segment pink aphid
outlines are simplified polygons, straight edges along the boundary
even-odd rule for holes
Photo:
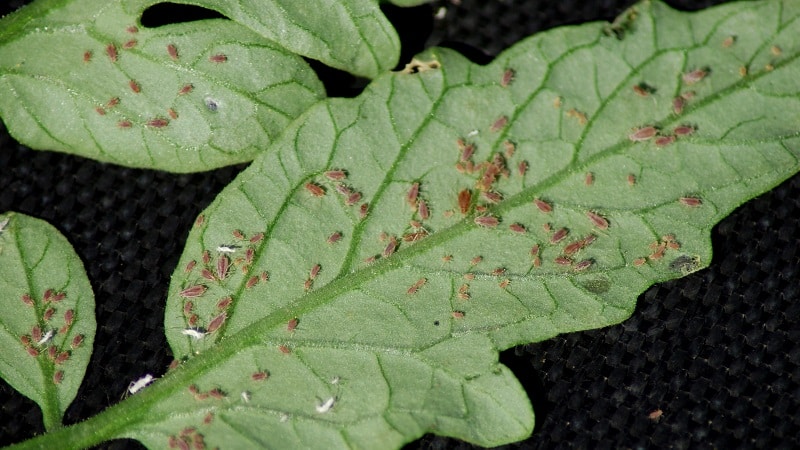
[[[68,360],[70,356],[69,352],[65,351],[60,353],[55,357],[54,364],[58,365],[62,364]]]
[[[49,303],[52,299],[54,296],[54,290],[52,289],[48,289],[44,292],[43,297],[43,302],[45,303]]]
[[[67,326],[71,326],[73,322],[74,318],[74,311],[73,309],[69,309],[64,312],[64,319],[65,323]]]
[[[671,144],[676,140],[675,136],[671,135],[667,136],[658,136],[654,142],[657,147],[663,147],[667,146]]]
[[[658,130],[652,126],[647,126],[645,127],[639,128],[628,136],[631,141],[636,142],[644,141],[648,140],[652,138],[656,135]]]
[[[501,85],[502,87],[506,87],[510,85],[514,79],[515,75],[515,71],[511,68],[506,68],[501,79]]]
[[[49,321],[52,317],[55,312],[55,309],[53,308],[47,308],[43,314],[43,320],[45,321]]]
[[[173,60],[177,60],[178,58],[178,52],[177,47],[173,44],[168,44],[166,48],[167,48],[167,52],[171,59]]]
[[[502,116],[495,120],[495,121],[490,128],[490,131],[495,132],[497,132],[503,129],[507,125],[508,121],[508,117],[506,116]]]
[[[555,232],[550,238],[550,240],[551,244],[555,244],[563,240],[567,236],[569,232],[567,228],[561,228]]]
[[[132,123],[130,121],[126,120],[122,120],[117,123],[117,125],[118,127],[124,129],[130,128],[132,127]]]
[[[230,262],[229,258],[225,255],[220,255],[217,261],[217,266],[216,268],[217,276],[220,280],[224,280],[226,277],[230,266]]]
[[[116,62],[118,57],[117,52],[116,46],[112,43],[106,46],[106,52],[111,62]]]
[[[571,265],[573,261],[572,260],[568,258],[563,256],[559,256],[554,259],[554,262],[559,265],[565,266],[569,266]]]
[[[316,279],[316,278],[319,274],[321,270],[321,268],[320,264],[315,264],[312,268],[310,272],[309,278],[312,280]]]
[[[523,177],[526,173],[528,169],[528,165],[527,161],[520,161],[518,165],[518,174]]]
[[[22,302],[29,306],[34,306],[34,302],[32,298],[29,294],[25,293],[27,294],[23,294],[21,297]]]
[[[255,254],[255,250],[252,248],[247,248],[245,251],[245,262],[248,264],[252,263]]]
[[[195,285],[188,287],[179,292],[179,296],[186,298],[196,298],[202,296],[206,291],[206,286],[202,285]]]
[[[75,349],[81,346],[84,340],[84,336],[82,334],[78,334],[73,337],[71,344],[71,349]]]
[[[287,324],[287,331],[292,332],[295,330],[299,322],[299,318],[294,318],[290,320],[289,320]]]
[[[183,311],[184,315],[188,316],[192,313],[194,306],[193,302],[191,301],[186,301],[183,307]]]
[[[407,294],[412,295],[416,293],[419,289],[427,283],[427,279],[425,278],[421,278],[407,290]]]
[[[369,211],[369,203],[362,203],[359,208],[359,218],[363,220],[367,215]]]
[[[474,222],[481,227],[492,228],[496,227],[499,223],[499,219],[493,216],[487,215],[485,216],[479,216],[474,219]]]
[[[394,236],[390,237],[390,238],[388,243],[384,249],[382,253],[382,257],[386,258],[390,256],[396,251],[398,243],[395,237]]]
[[[259,371],[252,374],[251,375],[251,379],[254,381],[263,381],[268,379],[269,375],[266,371]]]
[[[314,183],[309,182],[304,185],[304,187],[312,196],[317,197],[321,197],[325,195],[325,191],[324,188]]]
[[[333,244],[337,242],[342,239],[342,234],[339,232],[334,232],[327,238],[326,242],[329,244]]]
[[[352,192],[345,200],[345,204],[348,206],[352,206],[359,202],[362,198],[362,194],[359,192]]]
[[[259,277],[257,276],[252,276],[247,280],[246,285],[245,285],[248,289],[253,287],[258,283],[259,279]]]
[[[687,125],[681,125],[676,127],[673,131],[674,135],[679,136],[686,136],[690,135],[694,133],[695,129],[693,126]]]
[[[147,126],[151,127],[152,128],[161,128],[165,127],[169,124],[169,120],[168,120],[164,118],[153,118],[147,122]]]
[[[474,153],[476,147],[472,144],[465,144],[461,149],[460,161],[465,162],[469,161],[472,157]]]
[[[538,244],[534,245],[533,245],[530,250],[530,255],[535,257],[536,256],[539,254],[540,248]]]
[[[64,371],[60,370],[57,370],[53,375],[53,383],[55,384],[59,384],[63,381],[64,375]]]
[[[110,109],[113,108],[118,105],[120,101],[119,97],[111,97],[106,104],[106,108]]]
[[[178,95],[185,95],[193,91],[193,85],[191,84],[186,84],[178,91]]]
[[[602,230],[608,229],[609,225],[608,220],[596,213],[591,211],[586,211],[586,215],[590,220],[594,226]]]
[[[537,198],[538,199],[534,199],[534,203],[539,210],[544,213],[550,213],[552,210],[552,205],[542,200]]]
[[[502,194],[492,191],[484,191],[482,192],[481,193],[481,198],[487,202],[495,204],[500,202],[503,198]]]
[[[207,333],[211,333],[219,329],[223,325],[225,321],[227,316],[227,312],[222,312],[222,313],[213,318],[209,324],[207,328]]]
[[[228,308],[231,304],[233,300],[232,301],[232,297],[228,296],[223,298],[219,300],[216,306],[218,310],[224,310]]]
[[[509,226],[509,229],[513,232],[517,233],[522,234],[526,233],[526,229],[523,224],[515,223]]]
[[[688,85],[694,84],[704,79],[708,75],[709,71],[705,69],[695,69],[695,70],[685,73],[682,76],[683,81]]]
[[[419,182],[414,182],[406,195],[406,200],[409,205],[412,209],[417,209],[417,200],[419,192]]]
[[[587,269],[592,265],[593,265],[593,261],[590,259],[586,259],[588,260],[583,260],[575,264],[576,265],[572,268],[576,271],[583,271]]]
[[[250,243],[255,244],[259,243],[264,237],[264,233],[262,232],[258,232],[260,233],[257,233],[250,238]]]
[[[587,172],[585,175],[585,184],[586,186],[590,186],[593,185],[594,181],[594,174],[591,172]]]
[[[226,55],[222,54],[214,54],[216,55],[211,55],[208,60],[214,63],[223,63],[227,62],[228,59]]]
[[[134,48],[138,43],[139,42],[135,39],[133,39],[126,41],[123,45],[123,49],[127,49],[128,50]]]
[[[209,269],[205,268],[203,268],[200,273],[203,278],[210,281],[216,281],[217,279],[213,273]]]
[[[679,197],[679,202],[684,205],[691,207],[697,207],[702,205],[702,201],[700,198],[694,197]]]
[[[83,62],[86,63],[90,62],[93,54],[91,51],[85,51],[83,54]]]
[[[343,170],[329,170],[324,173],[324,176],[330,180],[335,181],[340,181],[347,178],[347,173]]]
[[[178,115],[176,111],[172,108],[168,108],[167,111],[168,115],[173,119],[177,119],[178,117]]]
[[[680,97],[675,97],[672,102],[673,112],[677,115],[679,115],[683,112],[685,105],[686,102],[684,98],[679,96]]]
[[[137,27],[133,25],[129,25],[131,26],[126,27],[126,32],[130,33],[131,34],[135,34],[139,31]]]
[[[430,215],[430,213],[427,204],[424,200],[419,200],[418,203],[418,213],[421,219],[425,220],[429,219]]]

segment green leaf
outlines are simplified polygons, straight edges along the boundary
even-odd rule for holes
[[[0,317],[0,344],[3,350],[0,357],[0,376],[19,392],[36,402],[42,410],[45,425],[48,430],[60,427],[63,415],[77,393],[90,358],[96,328],[93,293],[83,266],[69,243],[54,227],[38,219],[16,213],[0,214],[0,310],[5,311]]]
[[[612,26],[598,23],[552,30],[518,44],[487,66],[477,66],[450,50],[436,48],[421,56],[403,73],[384,74],[357,99],[324,101],[307,111],[209,206],[193,228],[169,289],[164,330],[180,366],[133,398],[75,427],[27,442],[30,448],[56,442],[85,447],[114,437],[133,437],[151,448],[200,442],[207,447],[394,448],[427,432],[453,436],[488,447],[526,438],[535,423],[530,403],[514,376],[497,360],[499,350],[563,333],[616,324],[631,315],[637,297],[647,286],[701,269],[711,263],[710,228],[734,208],[798,171],[798,20],[800,9],[796,2],[764,1],[731,4],[695,14],[677,13],[659,2],[643,2]]]
[[[102,7],[92,0],[46,3],[50,8],[34,4],[2,20],[7,30],[0,33],[0,113],[13,136],[31,147],[61,151],[128,166],[152,168],[176,172],[201,171],[250,160],[301,113],[324,96],[324,88],[304,60],[234,21],[218,19],[148,28],[136,24],[147,3],[119,0],[103,3]]]

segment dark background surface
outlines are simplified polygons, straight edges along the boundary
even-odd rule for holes
[[[800,349],[799,256],[800,176],[796,176],[737,210],[712,231],[715,254],[711,267],[684,278],[651,287],[640,297],[635,314],[627,321],[615,327],[560,336],[542,343],[517,347],[501,353],[501,361],[513,369],[531,398],[538,417],[533,437],[507,448],[758,448],[779,449],[800,448]],[[0,211],[14,210],[50,221],[66,236],[84,262],[96,296],[98,327],[94,352],[84,383],[66,416],[66,423],[81,421],[117,402],[130,381],[146,373],[163,374],[171,359],[163,332],[164,304],[170,277],[193,219],[245,165],[192,175],[175,175],[152,171],[128,169],[56,153],[33,151],[17,143],[0,126]],[[576,1],[452,1],[442,0],[410,10],[387,9],[404,40],[404,62],[424,47],[437,44],[453,47],[482,63],[525,36],[560,25],[612,19],[633,2],[618,0]],[[0,444],[14,443],[43,431],[39,408],[0,380]],[[354,95],[363,83],[331,70],[319,68],[331,95]],[[430,435],[408,445],[407,449],[472,449],[463,442]],[[679,9],[694,10],[723,1],[668,1]],[[135,441],[114,441],[101,448],[141,448]],[[0,5],[0,15],[26,2],[13,0]],[[448,8],[444,20],[434,20],[431,14],[440,7]],[[650,420],[647,415],[658,408],[664,412],[659,421]],[[158,11],[149,20],[161,21],[167,12]]]

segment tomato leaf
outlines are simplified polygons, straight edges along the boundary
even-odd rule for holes
[[[63,414],[76,395],[90,359],[96,327],[94,312],[94,296],[83,266],[69,243],[54,227],[40,220],[17,213],[0,214],[0,309],[5,312],[0,317],[0,340],[3,350],[0,360],[0,376],[21,393],[37,403],[42,410],[45,425],[48,430],[60,427]]]

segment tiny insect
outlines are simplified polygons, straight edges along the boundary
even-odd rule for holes
[[[565,228],[561,228],[555,232],[550,238],[550,240],[551,244],[555,244],[566,238],[569,232],[569,230]]]
[[[57,370],[53,375],[53,383],[55,384],[59,384],[63,381],[64,373],[62,370]]]
[[[199,297],[204,294],[207,288],[203,285],[195,285],[188,287],[179,292],[179,295],[184,298],[195,298]]]
[[[495,204],[500,202],[503,198],[502,194],[496,192],[490,191],[484,191],[482,192],[481,193],[481,198],[489,203],[491,203]]]
[[[269,376],[268,372],[264,371],[259,371],[252,374],[251,375],[251,379],[254,381],[262,381],[267,380]]]
[[[188,328],[181,330],[181,334],[188,336],[194,339],[201,339],[206,336],[207,333],[202,329],[200,328]]]
[[[634,266],[638,266],[637,267],[644,265],[646,262],[646,258],[640,257],[641,258],[636,258],[633,262]]]
[[[138,29],[136,26],[132,25],[126,27],[126,32],[133,34],[138,33]]]
[[[289,320],[287,324],[287,331],[292,332],[297,328],[299,322],[299,318],[294,318],[290,320]]]
[[[692,207],[697,207],[702,205],[702,201],[700,198],[694,197],[680,197],[678,201],[684,205]]]
[[[693,134],[695,130],[695,128],[689,125],[680,125],[673,129],[673,133],[677,136],[687,136]]]
[[[705,69],[695,69],[695,70],[685,73],[682,76],[683,81],[688,85],[691,85],[701,81],[708,75],[709,71]]]
[[[70,356],[69,352],[65,351],[58,354],[54,360],[54,364],[58,365],[62,364],[68,360]]]
[[[168,108],[167,111],[168,115],[173,119],[177,119],[178,117],[178,115],[176,111],[172,108]]]
[[[55,312],[55,309],[53,308],[48,308],[43,314],[43,320],[45,321],[49,321],[52,317]]]
[[[509,226],[509,229],[513,232],[517,233],[522,234],[526,233],[526,229],[523,224],[515,223]]]
[[[309,182],[304,185],[304,187],[312,196],[317,197],[321,197],[325,195],[325,189],[322,187],[314,183]]]
[[[227,62],[228,59],[226,55],[222,54],[214,54],[216,55],[211,55],[208,60],[214,63],[223,63]]]
[[[251,395],[249,391],[242,391],[241,393],[241,397],[244,403],[249,403],[250,399],[251,399]]]
[[[636,183],[636,176],[633,174],[628,174],[627,177],[627,182],[629,186],[634,186]]]
[[[130,121],[126,120],[122,120],[117,123],[117,127],[125,129],[130,128],[132,127],[132,123]]]
[[[728,48],[732,46],[736,41],[737,37],[732,35],[727,37],[722,41],[722,47],[724,48]]]
[[[241,247],[234,245],[221,245],[216,248],[217,252],[224,253],[233,253]]]
[[[119,104],[120,100],[119,97],[113,97],[109,99],[106,105],[106,108],[110,109],[115,107],[115,106]]]
[[[420,288],[426,284],[427,280],[426,278],[421,278],[416,282],[407,290],[407,294],[412,295],[416,293]]]
[[[454,319],[460,319],[464,318],[465,314],[463,311],[452,311],[451,314]]]
[[[227,312],[223,312],[216,316],[209,324],[207,329],[207,333],[212,333],[221,327],[225,321],[227,316]]]
[[[510,284],[510,280],[508,279],[504,279],[499,283],[499,287],[502,289],[506,289]]]
[[[533,201],[535,205],[541,212],[546,213],[550,213],[552,210],[552,205],[540,199],[537,198]]]
[[[309,278],[313,280],[314,279],[317,277],[320,272],[321,268],[320,264],[315,264],[310,271],[310,275]]]
[[[479,216],[474,219],[474,222],[478,225],[482,227],[488,228],[492,228],[496,227],[499,223],[499,219],[493,216],[488,215],[484,216]]]
[[[417,208],[417,200],[419,193],[419,189],[420,185],[418,182],[414,182],[406,195],[406,200],[409,205],[412,209],[412,210]]]
[[[128,394],[133,395],[137,393],[150,384],[154,381],[154,377],[150,374],[147,374],[142,377],[130,383],[127,390]]]
[[[230,265],[230,260],[227,256],[223,254],[224,255],[220,255],[217,261],[217,265],[216,270],[217,276],[220,280],[224,280],[226,278]]]
[[[395,237],[393,236],[389,238],[389,241],[382,253],[382,257],[387,258],[392,255],[395,251],[397,247],[398,243]]]
[[[430,217],[430,213],[427,204],[424,200],[419,200],[418,202],[418,206],[417,210],[419,215],[422,220],[426,220]]]
[[[253,287],[258,283],[259,279],[259,277],[257,276],[253,276],[249,278],[246,283],[246,288],[248,288],[248,289]]]
[[[663,147],[667,146],[671,144],[675,141],[675,136],[671,135],[667,136],[658,136],[655,140],[654,142],[657,147]]]
[[[346,206],[352,206],[359,202],[362,198],[362,194],[359,192],[352,192],[347,198],[345,201]]]
[[[218,388],[213,388],[215,389],[212,389],[208,392],[209,396],[215,399],[220,400],[225,398],[226,396],[225,392],[224,392]]]
[[[594,174],[591,172],[587,172],[585,175],[585,184],[586,186],[590,186],[593,185],[594,181]]]
[[[773,45],[770,49],[771,54],[774,56],[779,56],[782,54],[782,50],[779,46],[775,45]]]
[[[501,85],[502,87],[506,87],[510,85],[514,79],[515,77],[515,73],[514,69],[510,68],[505,69],[505,70],[501,79]]]
[[[336,401],[336,397],[331,397],[326,400],[316,405],[316,411],[321,414],[323,414],[329,412],[334,406]]]
[[[339,232],[335,232],[329,236],[326,241],[329,244],[333,244],[337,242],[342,239],[342,234]]]
[[[285,354],[289,354],[291,353],[291,349],[285,345],[279,345],[278,348],[281,353]]]
[[[86,63],[90,62],[93,54],[91,51],[85,51],[83,54],[83,62]]]
[[[173,44],[168,44],[166,48],[167,48],[167,52],[171,59],[176,60],[178,59],[178,54],[177,47]]]
[[[166,119],[162,118],[156,118],[152,119],[147,122],[147,126],[154,128],[161,128],[166,127],[169,123],[170,122]]]
[[[126,41],[123,45],[123,49],[131,49],[135,47],[138,43],[139,42],[135,39],[133,39]]]
[[[117,50],[115,45],[113,44],[108,44],[106,47],[106,52],[111,62],[116,62],[117,60]]]
[[[595,226],[600,229],[604,230],[608,228],[609,224],[608,220],[598,214],[591,211],[586,211],[586,215],[590,220],[593,224]]]
[[[263,232],[259,232],[252,236],[249,241],[250,243],[255,244],[259,243],[264,237],[264,233]]]
[[[233,301],[232,297],[228,296],[223,298],[219,300],[216,306],[218,310],[224,310],[228,308],[232,302]]]
[[[678,96],[673,99],[672,103],[673,111],[676,115],[680,115],[683,111],[685,106],[685,99],[682,97]]]
[[[568,266],[572,264],[572,260],[569,258],[563,256],[559,256],[554,259],[554,262],[559,265]]]
[[[535,257],[536,256],[540,253],[539,252],[540,249],[538,244],[534,245],[533,245],[530,250],[530,255]]]
[[[500,117],[494,121],[490,128],[490,131],[495,132],[497,132],[503,129],[507,125],[508,121],[508,117],[506,116],[502,116]]]
[[[592,260],[588,259],[587,260],[583,260],[579,262],[575,265],[573,269],[576,271],[583,271],[589,268],[594,263]]]
[[[347,173],[343,170],[329,170],[324,173],[324,176],[330,180],[335,181],[340,181],[347,178]]]
[[[191,84],[186,84],[178,91],[178,95],[185,95],[193,91],[193,85]]]
[[[651,126],[648,126],[636,129],[633,133],[629,134],[629,139],[634,142],[638,142],[648,140],[654,137],[658,131],[655,127]]]
[[[458,202],[460,211],[462,215],[466,215],[469,211],[471,203],[471,193],[469,189],[465,189],[460,191],[458,195]]]
[[[518,174],[523,177],[526,173],[528,169],[528,165],[527,161],[520,161],[518,165]]]
[[[214,275],[209,269],[203,268],[201,271],[201,276],[205,279],[211,281],[216,281],[216,277]]]
[[[661,416],[663,415],[663,411],[659,409],[655,409],[657,410],[651,411],[648,415],[648,419],[653,420],[651,421],[656,421],[660,420]]]
[[[24,293],[21,297],[22,302],[29,306],[34,306],[34,302],[30,295],[26,293],[25,295]]]

